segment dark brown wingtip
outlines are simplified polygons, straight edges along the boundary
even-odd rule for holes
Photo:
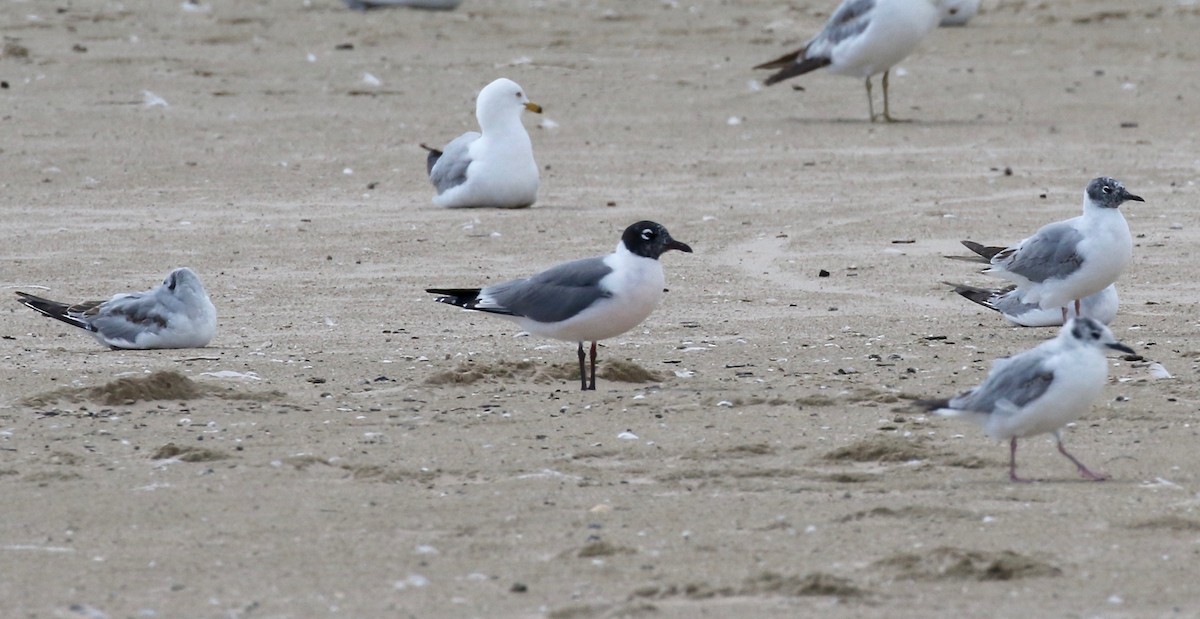
[[[995,246],[987,246],[968,240],[961,240],[962,245],[978,255],[990,261],[995,255],[1006,249],[1005,247]]]
[[[783,68],[794,63],[804,49],[800,49],[786,54],[776,59],[753,67],[754,70],[765,69],[778,69]]]
[[[784,80],[804,74],[823,67],[828,66],[832,61],[828,58],[807,58],[798,63],[793,63],[767,78],[764,82],[765,85],[769,86]]]
[[[953,292],[975,303],[990,309],[996,309],[989,305],[989,300],[993,297],[994,291],[982,288],[961,284],[943,281],[942,283],[951,287]]]

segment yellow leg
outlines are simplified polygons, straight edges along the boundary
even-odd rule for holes
[[[894,118],[890,114],[889,106],[888,87],[889,70],[885,71],[882,82],[883,82],[883,119],[887,122],[908,122],[907,120]]]

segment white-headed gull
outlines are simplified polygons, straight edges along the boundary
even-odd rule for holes
[[[764,84],[769,85],[822,68],[832,73],[865,79],[871,122],[881,118],[889,123],[897,120],[890,115],[888,93],[888,77],[891,68],[914,51],[921,41],[938,26],[941,16],[940,0],[843,0],[818,34],[797,50],[755,67],[755,69],[778,69],[776,73],[766,79]],[[883,112],[880,117],[874,113],[871,77],[883,72]]]
[[[531,141],[521,119],[522,111],[542,112],[541,106],[530,101],[521,86],[506,78],[499,78],[480,90],[476,103],[476,115],[481,132],[465,132],[440,150],[421,144],[428,152],[427,171],[436,191],[433,202],[442,207],[475,207],[524,208],[536,202],[539,185],[539,171],[533,156]]]

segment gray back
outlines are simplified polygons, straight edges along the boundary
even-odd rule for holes
[[[1044,355],[1038,348],[1007,359],[998,360],[992,371],[984,382],[974,389],[950,400],[950,408],[989,414],[997,412],[997,403],[1007,402],[1016,407],[1023,407],[1045,393],[1054,379],[1054,372],[1043,365]]]
[[[471,143],[480,138],[481,134],[477,132],[466,132],[446,145],[441,156],[430,170],[430,179],[439,195],[450,189],[466,182],[467,178],[467,169],[471,162],[468,153],[468,149]]]
[[[491,296],[495,302],[511,311],[515,315],[527,317],[540,322],[551,323],[565,320],[579,313],[601,298],[611,297],[611,293],[601,288],[599,282],[613,270],[599,257],[568,262],[554,267],[531,277],[493,285],[483,289],[480,294]]]
[[[1083,257],[1077,253],[1078,245],[1083,239],[1082,234],[1065,222],[1058,222],[1044,227],[1026,241],[1014,255],[1008,250],[1002,251],[993,258],[994,263],[999,262],[1009,271],[1036,283],[1044,282],[1049,279],[1062,279],[1079,269],[1083,262]]]

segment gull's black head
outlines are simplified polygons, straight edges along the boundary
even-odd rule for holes
[[[692,249],[687,244],[674,240],[663,226],[651,221],[641,221],[628,227],[622,235],[622,243],[631,253],[656,260],[665,252],[671,249],[692,253]]]
[[[1121,182],[1109,177],[1098,177],[1089,183],[1085,191],[1087,198],[1096,205],[1102,208],[1116,208],[1126,201],[1135,201],[1144,202],[1143,198],[1129,193]]]
[[[1088,317],[1078,317],[1069,322],[1064,331],[1069,330],[1070,337],[1084,345],[1109,348],[1130,354],[1134,354],[1134,350],[1127,346],[1117,341],[1109,329],[1100,322]]]

